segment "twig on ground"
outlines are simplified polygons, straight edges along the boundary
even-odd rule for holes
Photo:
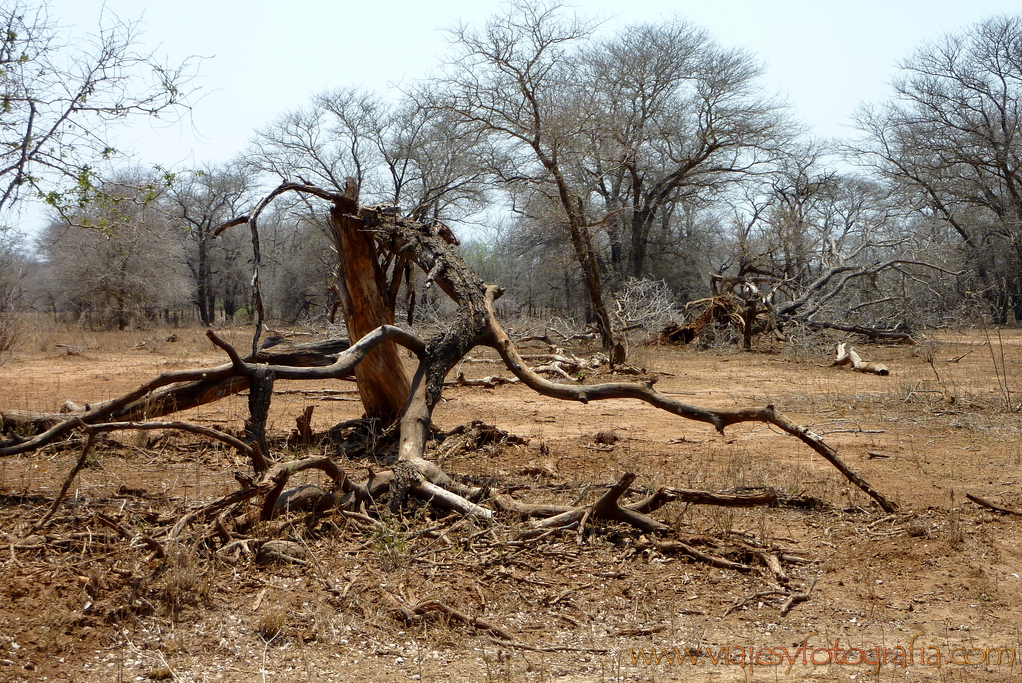
[[[982,497],[967,493],[966,498],[975,503],[982,506],[995,511],[1007,514],[1018,515],[1022,515],[1022,510],[1012,508],[1008,508],[997,504]]]

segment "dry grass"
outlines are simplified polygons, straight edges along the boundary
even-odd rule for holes
[[[272,602],[268,605],[264,605],[260,610],[256,619],[255,630],[259,637],[268,642],[284,637],[285,629],[287,624],[288,612],[287,608],[282,602]]]
[[[724,491],[770,486],[787,498],[819,499],[830,506],[729,509],[674,504],[657,513],[677,535],[709,534],[724,540],[728,559],[749,562],[732,550],[749,541],[802,556],[813,563],[787,565],[792,586],[815,585],[812,598],[781,619],[778,600],[766,596],[722,617],[735,604],[777,586],[770,573],[720,570],[651,547],[632,529],[600,522],[580,536],[567,533],[523,544],[524,521],[503,517],[486,526],[419,505],[373,526],[331,514],[313,522],[296,513],[231,540],[291,539],[303,543],[316,559],[313,565],[258,565],[250,553],[222,556],[215,523],[196,524],[162,561],[98,521],[103,514],[134,534],[157,535],[180,515],[237,487],[230,472],[246,467],[231,454],[178,434],[145,441],[126,436],[102,450],[101,467],[85,471],[40,546],[9,549],[39,516],[78,449],[0,461],[0,527],[7,533],[0,556],[0,632],[20,644],[5,655],[37,676],[58,676],[60,656],[82,671],[124,671],[123,678],[173,676],[186,680],[380,680],[529,681],[674,680],[690,672],[633,662],[630,647],[720,647],[728,643],[791,644],[814,632],[850,644],[900,643],[921,630],[934,642],[1018,643],[1016,606],[1022,598],[1012,560],[1020,552],[1013,522],[962,504],[965,490],[1018,497],[1010,472],[1022,458],[1012,404],[1019,383],[1020,336],[963,335],[942,338],[917,354],[905,347],[868,347],[868,356],[893,366],[892,378],[866,377],[826,366],[830,356],[647,349],[632,360],[665,375],[658,386],[693,402],[726,407],[774,402],[835,444],[847,461],[907,507],[905,515],[882,516],[826,463],[785,437],[755,426],[729,429],[726,436],[621,401],[581,407],[538,398],[517,386],[488,390],[451,389],[436,418],[445,429],[477,417],[532,440],[529,444],[450,454],[445,465],[452,472],[476,475],[524,500],[566,504],[591,502],[624,470],[640,473],[631,501],[659,485]],[[0,368],[22,407],[116,393],[163,369],[223,361],[197,331],[177,332],[180,341],[53,329],[32,342],[39,348]],[[496,645],[486,633],[435,612],[400,621],[384,599],[385,592],[414,604],[430,599],[504,627],[529,646],[577,649],[543,652]],[[237,430],[245,414],[242,397],[189,416]],[[275,434],[284,435],[310,398],[287,393],[274,403]],[[317,430],[358,413],[357,404],[321,402],[316,409]],[[796,671],[815,680],[846,680],[858,671],[834,667]],[[783,670],[750,674],[737,668],[720,672],[738,680],[783,677]],[[590,436],[611,427],[622,439],[610,448],[595,444]],[[366,461],[341,461],[348,474],[361,478]],[[953,681],[978,672],[948,668],[940,676]],[[316,448],[274,452],[283,459],[321,451]],[[56,342],[84,347],[81,356],[66,356]],[[44,370],[59,378],[59,388],[41,383]],[[1011,673],[994,667],[983,680]],[[489,375],[493,367],[465,367]]]

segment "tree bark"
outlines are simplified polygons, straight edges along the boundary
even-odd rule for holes
[[[350,339],[360,339],[373,330],[384,325],[393,325],[395,321],[393,307],[389,305],[388,288],[376,252],[375,242],[358,215],[359,207],[353,181],[349,180],[349,187],[344,196],[335,198],[330,211],[330,226],[338,254],[338,288],[341,295],[341,305]],[[410,376],[404,365],[397,345],[387,342],[370,352],[364,361],[356,367],[355,373],[360,394],[367,416],[379,419],[385,427],[397,422],[404,408],[410,392]]]

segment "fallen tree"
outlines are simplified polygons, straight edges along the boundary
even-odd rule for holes
[[[461,258],[444,226],[400,217],[390,206],[358,207],[350,193],[336,194],[312,186],[289,183],[280,186],[257,206],[253,214],[233,220],[220,230],[255,221],[272,198],[289,191],[315,195],[332,202],[331,217],[360,239],[372,239],[377,268],[360,271],[346,269],[345,292],[359,291],[361,298],[382,297],[392,305],[404,261],[412,262],[427,274],[427,286],[437,285],[460,307],[448,328],[426,339],[391,325],[376,326],[328,365],[300,367],[255,353],[248,360],[211,332],[208,337],[229,356],[231,363],[217,368],[166,373],[119,398],[90,408],[80,415],[69,416],[39,434],[5,442],[0,449],[0,457],[31,451],[68,434],[77,428],[112,422],[129,422],[145,405],[148,418],[194,404],[176,400],[183,393],[195,393],[195,382],[231,382],[230,388],[250,384],[250,437],[256,451],[265,451],[263,432],[270,393],[274,379],[320,379],[359,376],[359,368],[380,348],[404,346],[418,358],[399,420],[397,454],[406,474],[451,491],[448,504],[472,511],[483,491],[459,484],[424,456],[433,410],[441,396],[446,376],[473,347],[488,346],[496,350],[505,365],[522,383],[545,396],[583,403],[607,399],[629,398],[642,401],[683,418],[711,424],[721,434],[728,426],[743,422],[764,422],[798,439],[825,458],[888,513],[898,507],[843,462],[835,451],[815,434],[791,421],[772,406],[726,410],[689,405],[656,391],[653,380],[570,386],[551,382],[527,365],[495,316],[493,302],[503,293],[498,286],[484,283]],[[389,393],[372,389],[374,384],[391,384],[394,376],[403,376],[403,365],[399,364],[388,372],[359,377],[359,388],[363,396]],[[269,462],[252,455],[254,471],[265,472]],[[368,277],[378,283],[373,292],[354,281]],[[348,308],[351,319],[360,317],[355,303]],[[369,307],[380,318],[379,307]],[[374,417],[370,404],[366,413]],[[391,281],[384,279],[389,269]]]
[[[80,433],[86,436],[84,447],[62,488],[32,533],[47,525],[102,432],[128,429],[189,431],[230,445],[251,462],[252,474],[235,473],[240,489],[147,530],[145,536],[118,525],[119,536],[164,558],[192,526],[202,527],[194,535],[220,558],[231,560],[233,553],[258,550],[256,560],[302,563],[301,548],[251,537],[292,506],[305,505],[312,519],[324,514],[342,515],[346,521],[372,528],[385,515],[398,513],[409,497],[490,525],[498,512],[524,521],[512,531],[511,545],[528,545],[562,534],[574,534],[581,543],[592,523],[601,520],[622,524],[662,539],[642,542],[662,553],[680,553],[713,566],[749,572],[751,561],[759,562],[793,600],[808,597],[810,591],[788,586],[783,564],[805,562],[798,555],[773,548],[745,548],[733,559],[734,550],[727,544],[703,543],[704,551],[653,515],[672,502],[737,507],[774,504],[778,498],[774,491],[743,493],[662,489],[633,500],[635,472],[620,473],[593,502],[562,505],[526,503],[479,485],[460,482],[426,457],[433,416],[450,372],[477,346],[492,348],[519,383],[547,397],[584,404],[607,399],[635,399],[682,418],[709,424],[722,435],[729,426],[747,422],[763,422],[801,441],[829,462],[888,514],[898,506],[847,465],[824,440],[771,406],[716,410],[682,402],[655,389],[656,381],[558,384],[545,378],[527,363],[495,315],[494,303],[502,293],[498,286],[484,283],[461,258],[443,225],[402,218],[389,206],[356,207],[351,198],[304,185],[286,184],[270,196],[289,191],[309,193],[332,202],[332,220],[343,220],[359,239],[371,239],[378,268],[343,270],[339,278],[370,277],[377,281],[372,294],[348,281],[343,290],[387,298],[381,307],[368,307],[376,317],[394,303],[398,277],[407,277],[405,264],[413,264],[426,274],[426,285],[440,287],[459,307],[444,329],[425,338],[390,324],[376,325],[346,348],[333,347],[302,356],[258,348],[258,332],[247,357],[211,331],[206,334],[230,361],[218,367],[165,373],[118,398],[48,422],[21,423],[22,427],[38,424],[42,430],[0,441],[0,457],[33,451]],[[349,378],[355,375],[368,418],[384,432],[370,442],[383,445],[392,434],[393,455],[382,470],[369,469],[365,480],[357,481],[328,456],[277,462],[264,429],[275,381]],[[249,412],[244,439],[183,423],[156,420],[205,399],[216,400],[248,386]],[[320,469],[331,481],[326,490],[287,490],[292,475],[308,469]],[[406,397],[396,420],[388,420],[390,391],[371,384],[392,382],[391,373],[407,379]],[[390,345],[397,363],[386,372],[359,372],[368,358]],[[457,618],[445,605],[426,601],[392,606],[407,618],[436,610]],[[256,221],[267,200],[253,214],[228,223],[223,229]],[[468,621],[507,640],[506,634],[490,625]],[[395,349],[404,347],[416,361],[407,365]],[[360,306],[351,306],[345,313],[358,318]]]
[[[126,404],[110,401],[75,408],[67,412],[52,413],[17,410],[0,411],[0,433],[9,433],[11,438],[0,441],[0,457],[24,451],[15,450],[8,453],[5,449],[16,446],[27,440],[17,434],[38,434],[76,417],[86,425],[105,421],[136,421],[149,420],[210,403],[249,389],[249,377],[235,375],[229,364],[203,370],[164,374],[147,384],[148,390]],[[286,343],[260,349],[245,360],[266,364],[304,367],[311,366],[327,366],[337,361],[338,354],[349,348],[348,338],[332,337],[327,339],[303,344]],[[354,379],[354,375],[350,374],[346,378]]]

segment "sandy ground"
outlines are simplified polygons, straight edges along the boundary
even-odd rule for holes
[[[261,565],[243,548],[227,557],[200,541],[213,529],[197,525],[182,548],[161,560],[132,538],[158,533],[184,513],[238,489],[232,472],[248,467],[234,452],[191,436],[119,433],[104,443],[79,477],[51,526],[26,539],[80,453],[81,441],[0,460],[0,681],[407,681],[1007,681],[1022,678],[1011,653],[1022,655],[1022,564],[1018,516],[993,513],[965,499],[969,493],[1020,509],[1022,334],[1016,331],[963,331],[929,336],[916,346],[859,346],[865,358],[889,364],[892,375],[883,378],[829,367],[830,345],[776,346],[751,352],[637,346],[631,362],[660,377],[657,388],[687,402],[716,408],[760,407],[769,403],[820,435],[855,469],[902,508],[887,516],[820,457],[792,438],[755,423],[730,427],[725,435],[635,402],[612,400],[581,405],[541,397],[516,384],[491,389],[450,387],[434,418],[443,431],[477,419],[525,440],[444,453],[442,467],[528,501],[573,504],[592,501],[625,472],[638,473],[633,499],[658,486],[723,491],[773,487],[789,504],[744,509],[672,504],[654,514],[673,528],[662,540],[714,538],[724,544],[703,550],[751,566],[751,571],[718,568],[666,550],[632,528],[599,522],[585,531],[523,542],[525,522],[501,517],[488,526],[416,505],[373,526],[330,514],[311,525],[301,516],[271,523],[246,537],[298,539],[309,552],[306,565]],[[0,369],[0,410],[56,410],[66,399],[82,404],[115,397],[162,371],[216,365],[224,359],[195,329],[143,334],[37,331]],[[306,405],[315,405],[313,428],[319,432],[362,413],[354,393],[314,393],[354,388],[341,383],[277,384],[270,429],[283,440]],[[513,644],[436,611],[399,621],[387,595],[418,604],[431,600],[510,633]],[[226,430],[240,430],[247,404],[241,395],[179,416]],[[740,550],[751,546],[808,561],[785,563],[789,585]],[[487,353],[460,367],[471,378],[500,372]],[[277,459],[335,451],[326,444],[296,449],[280,443]],[[371,459],[337,459],[350,476],[362,479]],[[791,591],[809,595],[782,617],[782,605]],[[613,430],[617,443],[597,443],[595,436]]]

